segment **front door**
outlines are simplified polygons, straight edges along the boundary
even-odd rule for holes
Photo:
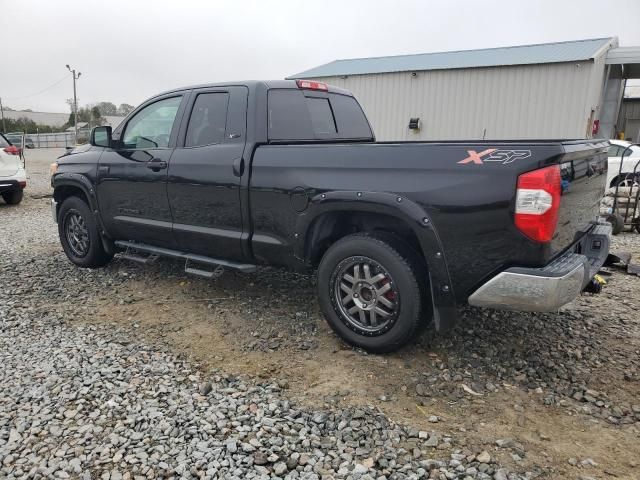
[[[122,129],[118,128],[114,133],[113,148],[106,148],[102,155],[98,167],[97,196],[102,218],[108,231],[115,239],[134,240],[159,246],[172,247],[176,245],[172,233],[172,218],[167,195],[167,176],[169,163],[174,149],[180,108],[183,101],[183,95],[175,95],[152,100],[138,110],[127,122]]]
[[[168,195],[174,221],[173,228],[176,241],[182,250],[218,258],[243,260],[241,245],[242,223],[240,188],[241,177],[248,174],[248,169],[244,169],[243,158],[246,129],[247,91],[246,87],[225,87],[193,91],[185,115],[186,120],[180,130],[178,145],[169,164]]]

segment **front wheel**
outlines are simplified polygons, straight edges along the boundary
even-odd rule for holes
[[[342,238],[329,248],[318,267],[318,290],[320,306],[331,328],[348,343],[372,352],[382,353],[396,350],[414,338],[420,327],[428,322],[424,317],[423,299],[426,289],[426,271],[419,258],[409,247],[390,238],[380,238],[363,234],[356,234]]]
[[[114,257],[105,251],[95,218],[86,202],[81,198],[73,196],[68,198],[62,203],[58,216],[58,227],[60,240],[64,251],[71,262],[78,266],[88,268],[97,268],[105,265]]]

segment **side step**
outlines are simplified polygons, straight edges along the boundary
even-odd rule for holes
[[[185,273],[194,275],[209,279],[216,278],[220,277],[224,272],[224,268],[220,265],[217,265],[213,271],[200,269],[201,268],[191,267],[189,265],[189,258],[185,262]]]
[[[157,254],[151,254],[147,257],[138,256],[133,253],[132,254],[128,248],[125,252],[120,255],[120,258],[136,262],[143,264],[150,264],[155,262],[159,257]]]
[[[246,273],[250,273],[256,271],[256,265],[236,262],[227,260],[217,259],[201,255],[192,254],[166,248],[153,246],[141,243],[130,241],[123,241],[117,240],[114,244],[120,248],[125,249],[125,253],[120,257],[146,264],[153,262],[156,258],[160,256],[185,260],[185,272],[209,278],[213,278],[219,276],[222,272],[220,267],[224,267]],[[189,262],[217,267],[213,271],[209,271],[189,266]],[[134,251],[148,253],[150,256],[146,258],[134,255],[129,252]]]

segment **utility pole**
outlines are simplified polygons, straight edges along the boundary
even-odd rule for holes
[[[74,144],[77,144],[78,130],[77,104],[76,87],[76,81],[81,75],[81,71],[76,74],[76,70],[71,68],[67,63],[66,67],[72,74],[73,78],[73,82],[74,104]]]
[[[4,114],[1,96],[0,99],[0,112],[2,119],[2,123],[3,133],[6,133],[6,128]]]

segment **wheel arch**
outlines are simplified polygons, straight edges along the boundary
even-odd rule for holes
[[[97,211],[97,202],[95,194],[95,190],[89,179],[82,175],[76,174],[66,174],[62,173],[55,176],[53,180],[54,193],[53,198],[60,205],[67,198],[71,196],[77,196],[83,199],[89,206],[94,213]]]
[[[323,193],[312,198],[305,214],[300,216],[296,228],[298,234],[295,250],[296,256],[311,266],[316,266],[324,253],[334,242],[347,235],[359,232],[381,232],[392,234],[412,247],[424,262],[428,272],[434,315],[434,323],[437,330],[445,330],[451,328],[455,323],[457,312],[455,297],[444,252],[434,224],[425,209],[416,203],[403,196],[380,192],[339,191]]]
[[[622,172],[613,177],[609,183],[608,188],[614,188],[621,182],[625,180],[632,180],[636,182],[640,181],[640,172]]]
[[[56,220],[59,214],[59,210],[64,200],[72,196],[77,196],[85,201],[93,214],[98,226],[101,239],[105,250],[111,254],[115,252],[115,248],[105,228],[100,215],[94,186],[88,178],[83,175],[71,173],[64,173],[56,175],[53,179],[54,192],[53,197],[57,203],[56,208]]]

